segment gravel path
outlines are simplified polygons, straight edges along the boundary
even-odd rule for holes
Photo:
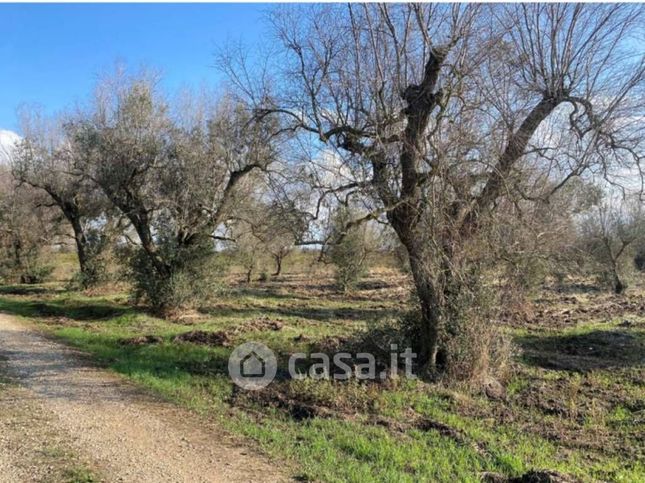
[[[70,436],[57,427],[55,415],[44,408],[28,389],[0,380],[0,482],[57,482],[86,481],[88,476],[94,476],[88,459],[82,457],[70,446]]]
[[[221,430],[205,426],[203,421],[186,411],[147,395],[111,372],[93,368],[78,357],[73,350],[45,338],[10,316],[0,314],[0,361],[6,371],[24,390],[23,397],[32,399],[52,415],[56,429],[70,436],[70,445],[92,463],[107,481],[140,482],[213,482],[284,481],[284,475],[259,455],[242,446]],[[24,481],[17,469],[6,469],[7,463],[0,461],[0,482]],[[13,404],[24,404],[18,396]],[[0,458],[4,459],[1,447]]]

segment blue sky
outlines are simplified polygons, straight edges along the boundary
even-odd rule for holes
[[[55,112],[87,97],[98,75],[113,68],[117,61],[135,68],[143,64],[161,70],[166,88],[173,91],[187,85],[217,85],[221,78],[213,66],[215,46],[224,44],[227,40],[255,43],[261,41],[267,29],[262,19],[268,6],[254,4],[66,4],[0,4],[0,129],[17,130],[16,108],[22,103],[42,105],[48,112]]]

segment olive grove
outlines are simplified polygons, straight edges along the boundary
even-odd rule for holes
[[[499,5],[427,4],[332,4],[273,7],[269,17],[275,43],[270,50],[222,49],[216,61],[229,83],[218,92],[172,98],[153,74],[120,72],[99,81],[89,101],[64,116],[48,118],[35,111],[23,115],[22,138],[0,173],[0,244],[3,268],[25,281],[41,278],[40,253],[69,231],[78,256],[81,289],[102,282],[104,252],[115,252],[135,300],[144,302],[156,313],[168,317],[199,306],[215,293],[223,271],[222,254],[243,266],[247,283],[253,282],[259,261],[271,263],[273,275],[280,276],[290,254],[305,247],[320,249],[319,261],[332,261],[337,267],[337,285],[349,290],[365,271],[374,226],[396,239],[378,240],[379,250],[404,253],[400,269],[412,278],[415,311],[401,320],[400,330],[418,353],[426,375],[471,378],[488,373],[497,341],[496,319],[504,304],[539,285],[549,273],[559,280],[576,271],[602,274],[619,294],[627,287],[622,272],[631,257],[641,264],[644,241],[642,201],[645,94],[645,56],[638,50],[644,30],[642,5],[517,4]]]

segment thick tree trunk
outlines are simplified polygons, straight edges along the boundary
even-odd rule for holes
[[[80,271],[82,275],[88,276],[90,268],[89,265],[89,257],[87,251],[87,239],[80,220],[76,217],[69,217],[68,217],[73,229]],[[83,279],[88,279],[87,277]]]
[[[412,276],[418,298],[421,318],[417,342],[418,346],[417,360],[429,374],[435,373],[437,369],[440,346],[441,326],[444,316],[440,299],[441,289],[433,276],[432,270],[433,258],[422,236],[414,229],[419,219],[414,216],[414,212],[406,209],[398,209],[388,214],[392,226],[407,251]]]
[[[141,244],[141,246],[154,267],[161,278],[169,278],[172,274],[172,267],[159,256],[157,248],[153,238],[147,216],[146,214],[144,217],[129,217],[132,224],[139,237]],[[145,222],[140,221],[141,218],[145,218]]]
[[[447,214],[454,233],[425,233],[426,227],[419,227],[425,214],[432,210],[422,187],[433,176],[441,175],[432,171],[422,176],[420,168],[425,152],[425,137],[431,114],[443,96],[442,90],[436,90],[440,70],[447,54],[447,49],[431,49],[421,84],[408,86],[401,95],[406,104],[404,112],[407,122],[401,138],[399,193],[392,189],[391,173],[386,154],[378,150],[370,153],[373,171],[372,183],[384,205],[394,207],[387,212],[388,219],[408,253],[412,273],[421,311],[421,325],[418,335],[419,361],[430,372],[435,372],[440,361],[443,332],[447,322],[452,322],[460,308],[453,304],[459,295],[459,287],[454,285],[460,275],[454,265],[458,243],[475,235],[479,228],[480,217],[504,191],[504,180],[524,153],[530,139],[540,125],[564,99],[560,93],[548,93],[532,108],[516,131],[511,133],[506,146],[479,195],[471,199],[458,199],[453,214]],[[360,143],[352,143],[346,139],[342,147],[363,156],[369,151]]]
[[[90,256],[88,252],[88,241],[81,220],[82,219],[81,212],[78,202],[75,198],[64,198],[52,189],[46,189],[49,194],[59,207],[70,224],[73,230],[79,265],[79,269],[85,281],[91,280],[92,276],[89,260]]]
[[[83,288],[88,288],[88,286],[95,277],[96,274],[92,273],[91,263],[90,262],[89,243],[83,226],[81,220],[80,210],[75,203],[66,203],[61,200],[59,204],[62,210],[64,215],[72,227],[76,247],[77,255]]]
[[[430,272],[427,266],[428,260],[424,260],[422,254],[413,251],[409,253],[409,258],[411,270],[421,311],[421,324],[418,343],[419,347],[418,361],[427,368],[428,372],[435,372],[437,369],[437,358],[439,351],[440,334],[442,314],[437,295],[437,288],[433,282]]]

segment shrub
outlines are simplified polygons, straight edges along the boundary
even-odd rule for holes
[[[260,274],[258,278],[258,281],[262,282],[266,282],[270,280],[270,276],[268,272],[265,270],[263,270]]]
[[[38,264],[27,267],[20,275],[19,278],[21,284],[35,284],[42,283],[50,276],[54,269],[53,266]]]
[[[451,321],[446,329],[438,360],[442,376],[448,381],[480,383],[486,376],[494,376],[501,379],[505,378],[509,370],[510,357],[512,349],[510,339],[498,331],[489,318],[482,316],[480,309],[475,308],[460,313],[459,318]],[[374,355],[379,362],[389,365],[391,345],[395,345],[400,352],[409,347],[417,354],[421,352],[418,335],[422,329],[421,316],[418,310],[411,310],[398,318],[389,318],[371,322],[365,331],[359,334],[355,340],[349,342],[351,349],[356,352],[368,352]],[[416,372],[420,377],[438,375],[419,373],[423,368],[417,367]]]
[[[367,272],[367,259],[369,252],[366,225],[354,226],[348,229],[344,228],[352,218],[351,212],[346,209],[339,209],[335,216],[332,238],[333,242],[328,252],[329,259],[335,266],[335,278],[337,286],[341,291],[346,292],[353,289]]]
[[[463,272],[461,278],[446,287],[443,310],[443,318],[440,323],[439,347],[436,372],[420,375],[434,378],[440,375],[446,381],[478,383],[488,376],[503,377],[507,371],[510,351],[510,341],[500,333],[494,322],[498,312],[501,292],[496,284],[488,284],[482,279],[479,268],[474,266]],[[419,309],[409,312],[399,320],[401,342],[406,341],[415,353],[422,353],[418,334],[423,332],[422,315]]]
[[[225,268],[221,258],[214,253],[211,247],[203,245],[176,247],[171,241],[160,242],[160,246],[164,251],[163,260],[170,260],[166,272],[160,272],[146,253],[140,248],[130,249],[127,258],[128,262],[124,275],[132,283],[133,291],[132,296],[136,302],[145,301],[154,312],[166,317],[175,315],[179,311],[187,309],[197,308],[219,291],[221,276]]]
[[[36,284],[44,282],[53,272],[54,267],[43,263],[40,247],[34,246],[16,256],[0,257],[0,277],[8,281],[17,282],[24,284]]]
[[[99,285],[108,280],[107,271],[104,263],[100,260],[91,260],[83,271],[76,271],[72,277],[68,285],[72,289],[79,289],[84,290]]]

